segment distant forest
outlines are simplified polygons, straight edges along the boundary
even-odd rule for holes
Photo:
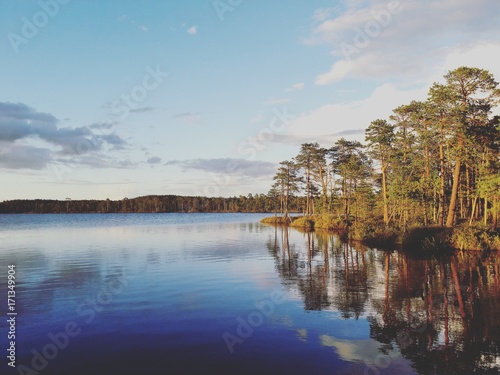
[[[120,213],[148,213],[171,212],[274,212],[279,209],[279,203],[275,199],[262,194],[248,194],[247,196],[231,197],[227,198],[221,197],[207,197],[164,195],[154,195],[118,200],[45,200],[41,199],[31,200],[14,200],[0,202],[0,213]],[[299,212],[304,205],[304,198],[294,196],[289,203],[289,210]]]

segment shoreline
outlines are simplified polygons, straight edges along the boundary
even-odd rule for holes
[[[261,223],[280,226],[286,225],[295,229],[302,229],[306,231],[324,230],[339,235],[341,240],[359,242],[371,247],[378,247],[388,249],[397,249],[418,254],[442,254],[452,251],[500,251],[500,228],[495,228],[475,226],[462,226],[458,225],[453,227],[427,226],[413,226],[404,230],[392,227],[385,227],[382,222],[374,222],[349,225],[342,224],[337,220],[332,221],[332,216],[318,215],[314,216],[288,216],[289,224],[284,223],[284,217],[276,216],[261,219]]]

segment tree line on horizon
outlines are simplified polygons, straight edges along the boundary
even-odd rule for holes
[[[450,227],[460,223],[472,224],[479,222],[496,226],[498,221],[500,190],[500,136],[499,116],[492,116],[491,110],[499,104],[500,92],[497,82],[489,71],[477,68],[461,67],[445,74],[445,83],[433,83],[426,101],[414,101],[396,108],[388,119],[377,119],[371,122],[365,132],[365,143],[341,139],[329,148],[320,147],[319,143],[304,143],[294,159],[281,162],[268,195],[279,201],[279,210],[285,218],[289,215],[291,199],[301,192],[304,196],[304,212],[306,216],[328,214],[347,224],[368,220],[377,220],[387,226],[405,228],[410,225],[428,226],[433,225]]]
[[[69,199],[63,200],[47,200],[43,199],[25,200],[12,200],[0,202],[0,213],[6,214],[11,213],[149,213],[174,212],[274,212],[276,205],[272,199],[264,194],[248,194],[247,196],[231,197],[211,197],[164,195],[154,195],[132,198],[126,198],[119,200],[73,200]],[[303,197],[295,197],[289,201],[291,211],[299,212],[303,204]]]

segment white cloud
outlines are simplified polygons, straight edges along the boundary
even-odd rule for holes
[[[331,16],[332,12],[333,12],[339,8],[320,8],[315,11],[312,18],[313,18],[314,21],[319,22],[325,21],[327,19]]]
[[[296,90],[302,90],[305,86],[305,84],[301,82],[297,83],[296,83],[289,88],[286,89],[287,92],[290,92]]]
[[[327,145],[332,143],[341,136],[352,137],[362,140],[364,137],[360,129],[366,128],[372,121],[378,118],[387,119],[393,109],[403,104],[407,104],[413,100],[426,100],[429,87],[435,82],[444,82],[443,76],[449,71],[462,66],[476,67],[487,70],[492,73],[496,80],[500,81],[500,66],[497,62],[500,55],[500,42],[481,42],[462,44],[439,50],[440,64],[422,67],[420,76],[415,72],[410,75],[407,81],[379,85],[367,98],[353,102],[347,103],[328,104],[295,118],[287,128],[287,133],[274,138],[278,142],[297,145],[301,143],[320,139],[325,141]],[[339,81],[344,77],[355,72],[358,77],[369,78],[371,73],[361,70],[364,65],[375,64],[381,56],[375,53],[363,55],[359,60],[349,63],[345,61],[337,62],[329,72],[317,77],[316,84],[324,84]],[[383,66],[374,66],[371,72],[377,72],[382,75],[391,73]],[[498,107],[493,113],[500,113]],[[411,65],[406,66],[411,72]],[[405,87],[414,87],[406,90]]]
[[[174,119],[178,119],[184,123],[186,124],[193,125],[197,125],[202,123],[203,122],[201,114],[198,112],[186,112],[184,113],[180,113],[173,116]]]
[[[273,137],[276,142],[296,145],[313,140],[320,140],[327,146],[333,144],[339,137],[355,137],[362,140],[364,136],[361,130],[367,127],[374,120],[380,118],[388,118],[393,109],[412,100],[426,100],[428,86],[410,90],[402,90],[392,84],[383,84],[375,89],[369,97],[365,99],[348,103],[327,104],[293,119],[286,129],[286,133]]]
[[[116,166],[120,162],[102,154],[103,151],[122,150],[129,144],[114,132],[108,132],[114,124],[110,122],[95,123],[88,126],[72,127],[61,127],[60,122],[56,117],[48,113],[39,112],[23,103],[0,102],[0,168],[25,169],[42,169],[57,159],[61,162],[93,166],[99,164],[99,167],[114,167],[113,162]],[[33,147],[41,143],[46,144],[47,148]]]
[[[236,175],[251,177],[256,178],[260,177],[271,176],[275,173],[276,165],[273,163],[264,161],[240,159],[235,158],[200,159],[182,160],[171,160],[166,162],[165,165],[170,166],[180,166],[184,171],[189,170],[200,170],[205,172],[221,174]]]
[[[187,33],[191,35],[193,35],[197,34],[197,26],[194,26],[190,27],[188,30],[187,28]]]
[[[380,354],[382,350],[382,344],[374,339],[355,340],[351,339],[340,339],[333,336],[325,335],[319,335],[319,341],[322,346],[333,348],[339,357],[346,362],[355,363],[365,363],[366,369],[377,368],[380,363],[378,362]],[[403,373],[410,373],[414,372],[407,359],[402,356],[397,348],[394,352],[390,353],[390,359],[388,359],[390,366],[390,373],[398,374]]]
[[[139,25],[139,29],[142,31],[147,32],[149,30],[145,25],[141,25],[140,27]]]
[[[328,72],[321,74],[316,77],[315,83],[319,85],[324,85],[333,83],[339,81],[348,76],[352,72],[356,70],[356,64],[349,61],[343,60],[339,60],[333,64],[331,68]]]
[[[500,79],[500,66],[498,63],[498,58],[500,55],[500,41],[496,42],[484,43],[478,42],[471,45],[459,45],[454,48],[448,50],[441,69],[440,75],[444,75],[447,71],[452,70],[460,66],[465,66],[476,67],[490,71],[495,76],[497,83]]]
[[[421,0],[399,2],[399,8],[390,8],[390,3],[380,0],[369,0],[365,1],[345,1],[341,11],[336,12],[323,21],[313,25],[309,37],[304,40],[305,44],[326,45],[332,48],[333,63],[329,71],[319,74],[316,78],[316,84],[331,84],[347,78],[369,78],[382,79],[391,78],[417,79],[429,76],[445,61],[450,49],[460,46],[472,46],[480,40],[488,44],[500,40],[500,31],[496,17],[498,4],[496,0],[480,0],[473,2],[462,0],[425,1]],[[318,10],[319,14],[326,14]]]

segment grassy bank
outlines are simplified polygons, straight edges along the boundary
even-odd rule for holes
[[[262,223],[274,225],[288,225],[292,227],[299,228],[306,230],[323,229],[336,231],[339,230],[343,230],[346,228],[345,224],[340,221],[329,215],[316,215],[314,216],[289,216],[286,220],[283,216],[278,216],[268,217],[261,220]]]
[[[313,216],[299,216],[289,217],[287,221],[282,217],[274,217],[264,218],[261,222],[274,225],[287,225],[305,230],[312,230],[319,229],[333,231],[352,241],[358,241],[370,246],[392,248],[399,246],[406,250],[418,253],[440,252],[454,249],[461,250],[481,251],[485,250],[500,251],[500,230],[483,227],[457,226],[452,228],[442,227],[412,227],[404,229],[392,227],[386,227],[380,220],[374,219],[356,223],[348,226],[340,218],[329,215],[317,215]]]
[[[294,220],[298,219],[298,217],[294,217],[290,216],[291,217],[286,218],[282,216],[274,216],[270,217],[267,217],[260,220],[261,223],[273,225],[290,225]]]
[[[450,250],[487,251],[500,251],[500,231],[489,228],[481,227],[457,226],[452,228],[432,226],[430,227],[410,227],[405,230],[391,227],[386,227],[381,223],[375,227],[363,224],[350,228],[350,238],[364,243],[371,246],[389,247],[399,245],[405,250],[418,253],[435,252]]]

